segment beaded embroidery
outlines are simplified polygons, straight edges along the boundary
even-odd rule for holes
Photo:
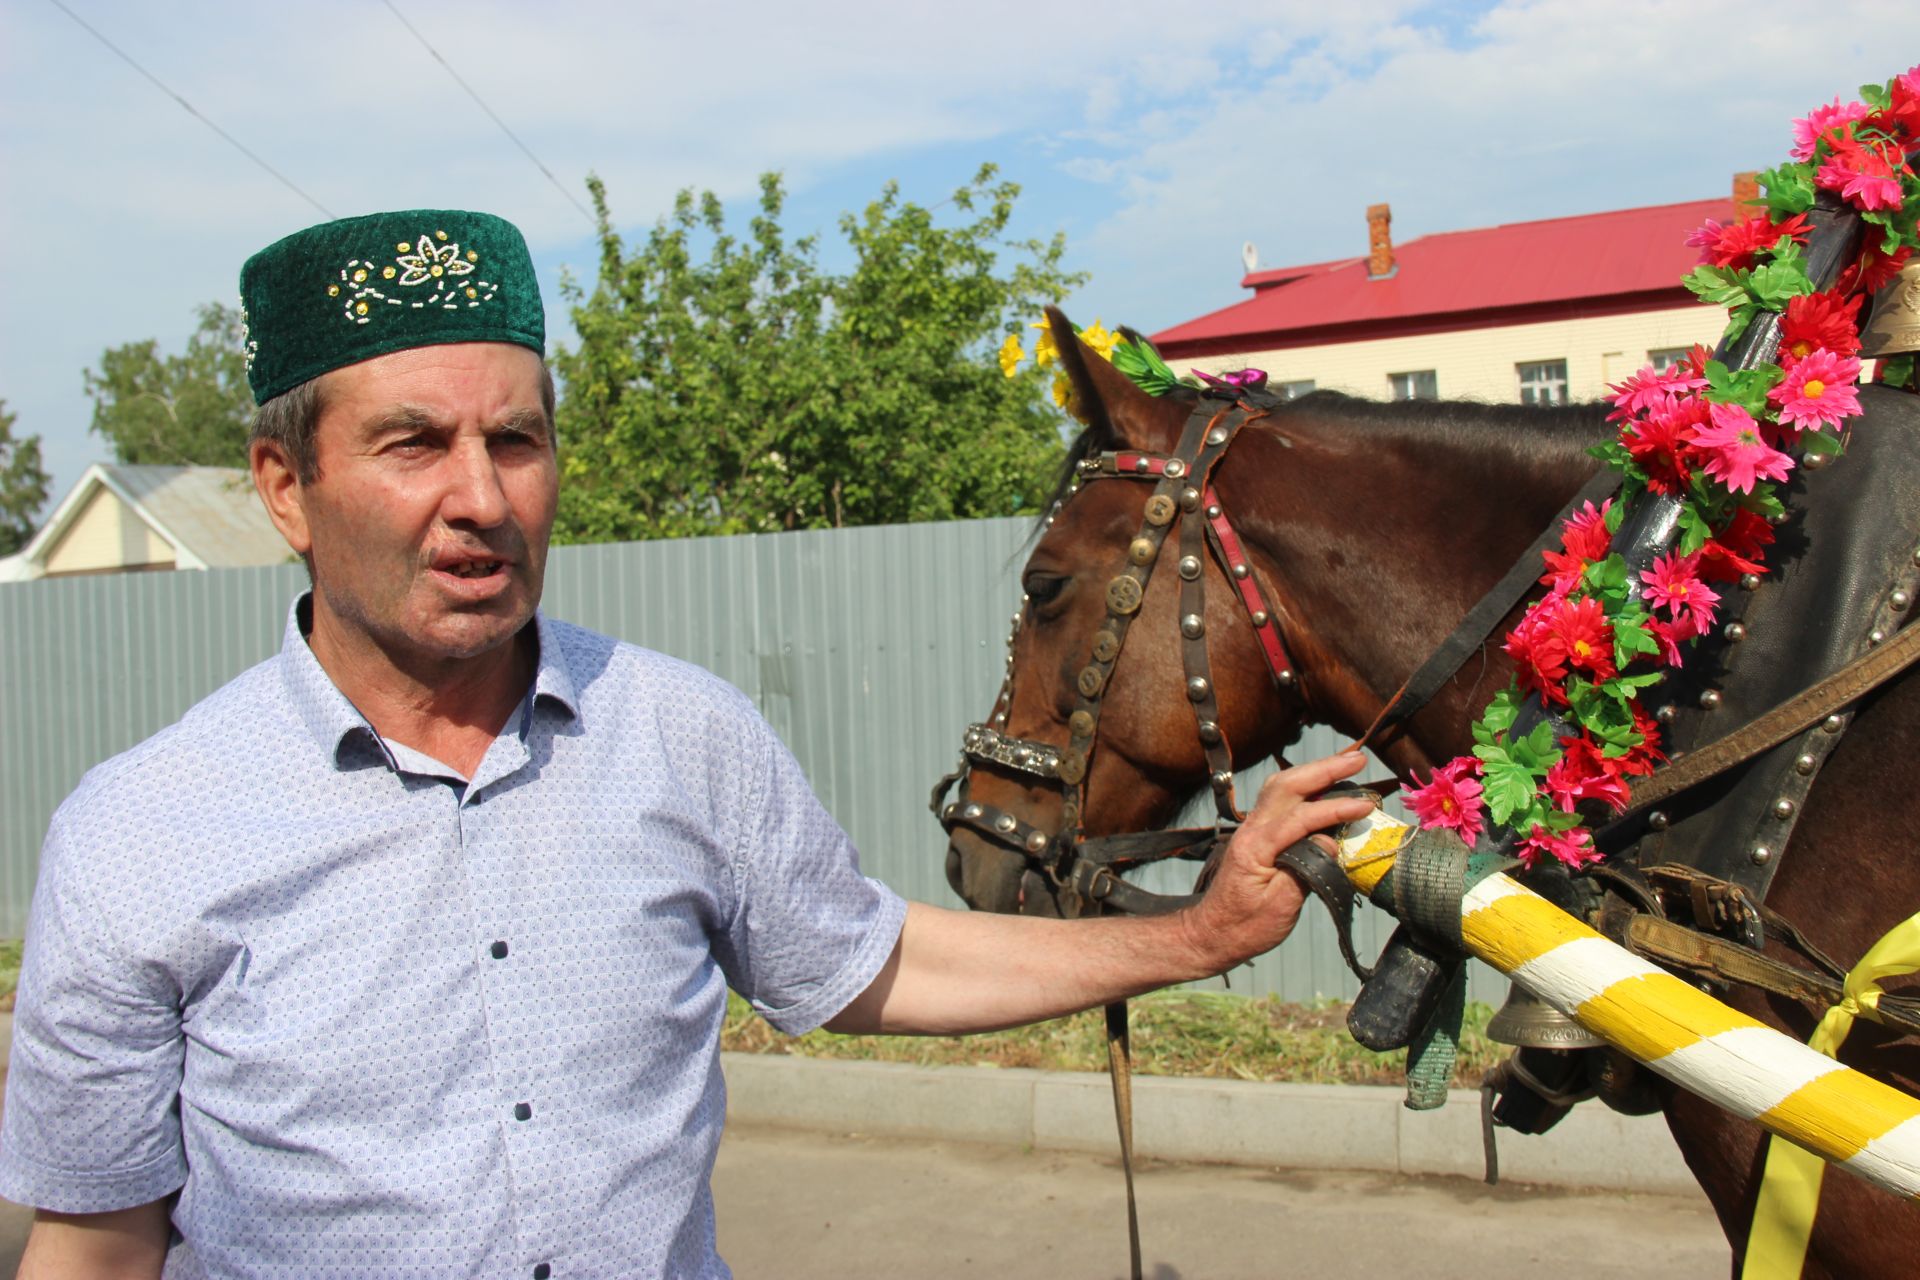
[[[459,243],[450,240],[447,231],[437,230],[397,244],[395,257],[389,265],[361,259],[350,260],[339,272],[338,281],[327,286],[329,298],[343,298],[343,315],[357,324],[369,323],[376,304],[423,309],[436,306],[448,310],[478,307],[494,299],[499,285],[474,276],[479,254],[471,249],[463,254]],[[424,296],[405,297],[384,292],[375,278],[419,295],[425,285]]]

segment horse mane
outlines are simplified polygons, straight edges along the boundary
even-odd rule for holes
[[[1318,390],[1276,405],[1266,421],[1281,426],[1294,414],[1308,414],[1343,427],[1379,434],[1382,445],[1412,441],[1441,451],[1505,457],[1521,468],[1553,467],[1613,436],[1607,418],[1608,404],[1597,401],[1568,405],[1542,406],[1471,401],[1378,401],[1333,390]],[[1119,444],[1103,426],[1086,426],[1071,442],[1055,485],[1042,510],[1041,519],[1069,494],[1079,462],[1115,448]],[[1187,392],[1184,398],[1197,401],[1198,393]]]

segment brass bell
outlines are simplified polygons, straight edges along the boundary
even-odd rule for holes
[[[1486,1033],[1489,1039],[1499,1043],[1526,1048],[1574,1049],[1603,1046],[1606,1042],[1517,983],[1513,983],[1506,1001],[1488,1023]]]
[[[1874,295],[1869,321],[1861,335],[1862,347],[1858,355],[1863,359],[1886,358],[1920,350],[1920,257],[1905,265],[1894,279]]]

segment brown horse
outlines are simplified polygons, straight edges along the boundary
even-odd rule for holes
[[[1278,688],[1222,568],[1207,557],[1206,629],[1221,728],[1240,768],[1283,750],[1309,721],[1358,737],[1413,669],[1548,524],[1597,467],[1585,449],[1608,433],[1600,410],[1454,404],[1376,404],[1322,392],[1279,407],[1240,433],[1212,475],[1222,505],[1232,516],[1298,673],[1290,687]],[[1766,901],[1844,965],[1920,905],[1920,851],[1912,847],[1920,812],[1920,679],[1900,678],[1870,697],[1820,774]],[[1098,482],[1071,491],[1063,478],[1063,497],[1024,567],[1025,617],[1014,642],[1004,734],[1064,747],[1079,672],[1108,609],[1105,593],[1142,525],[1148,485]],[[1179,651],[1178,581],[1170,569],[1152,575],[1108,682],[1082,792],[1086,835],[1149,830],[1166,823],[1208,779]],[[1840,1278],[1920,1275],[1920,1209],[1840,1171],[1826,1177],[1805,1276]],[[1151,397],[1081,344],[1057,312],[1052,323],[1086,429],[1073,450],[1075,460],[1116,449],[1170,455],[1195,405],[1189,396]],[[1682,1153],[1716,1209],[1739,1268],[1763,1161],[1763,1131],[1667,1085],[1663,1108]],[[1471,749],[1470,721],[1512,672],[1496,641],[1484,646],[1380,754],[1402,779]],[[952,886],[976,909],[1052,913],[1058,910],[1031,858],[956,827],[947,854]],[[966,796],[1048,834],[1062,829],[1060,785],[1022,771],[976,762]],[[1909,1092],[1920,1091],[1920,1044],[1860,1022],[1841,1058]],[[1804,1041],[1819,1012],[1791,1001],[1736,990],[1731,1003]]]

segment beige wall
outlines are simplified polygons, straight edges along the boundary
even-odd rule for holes
[[[1665,310],[1294,348],[1172,362],[1181,373],[1190,365],[1212,372],[1251,366],[1266,370],[1272,384],[1311,379],[1319,389],[1334,389],[1379,399],[1388,396],[1388,374],[1435,369],[1440,397],[1510,403],[1519,401],[1517,363],[1566,359],[1569,398],[1577,401],[1603,398],[1608,383],[1617,383],[1645,364],[1650,350],[1716,343],[1725,324],[1725,312],[1705,305]]]
[[[48,576],[128,569],[172,567],[176,561],[172,547],[107,488],[98,487],[45,558],[45,571]]]

